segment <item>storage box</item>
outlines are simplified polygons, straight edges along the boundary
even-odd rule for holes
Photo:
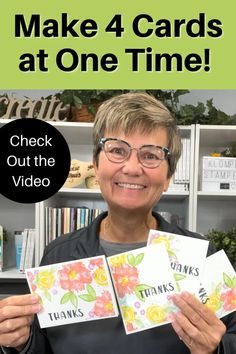
[[[219,157],[203,156],[202,161],[202,191],[217,191],[228,190],[236,193],[236,158],[228,157]]]

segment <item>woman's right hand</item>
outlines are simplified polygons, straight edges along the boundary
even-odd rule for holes
[[[27,342],[29,338],[30,334],[30,328],[33,320],[34,314],[38,313],[42,308],[39,302],[39,298],[35,295],[26,294],[28,295],[11,296],[0,301],[0,346],[10,347],[14,348],[19,351],[23,349]]]

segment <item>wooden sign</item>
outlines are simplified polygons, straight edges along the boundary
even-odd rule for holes
[[[12,97],[8,97],[4,95],[0,97],[0,108],[2,108],[0,111],[0,119],[23,118],[36,118],[48,121],[64,121],[68,120],[69,112],[69,105],[66,105],[60,101],[57,97],[52,95],[47,98],[43,98],[38,100],[31,100],[30,98],[18,99]]]

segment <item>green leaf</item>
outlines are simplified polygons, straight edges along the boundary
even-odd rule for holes
[[[46,289],[44,292],[45,299],[46,297],[48,301],[51,301],[51,295]]]
[[[178,282],[176,282],[176,286],[178,291],[180,292],[181,290],[181,288]]]
[[[236,287],[236,276],[234,276],[232,280],[232,288]]]
[[[85,295],[79,295],[79,298],[87,302],[91,302],[97,299],[92,296],[88,294],[83,294]]]
[[[222,283],[219,283],[216,288],[215,291],[216,294],[220,294],[221,292],[222,287]]]
[[[139,300],[145,302],[145,298],[143,298],[140,292],[148,289],[153,288],[154,287],[144,284],[140,284],[136,286],[134,290],[135,291],[135,295],[137,296]]]
[[[70,292],[69,295],[69,299],[73,306],[76,308],[78,307],[78,299],[76,295],[72,292]]]
[[[135,258],[135,266],[136,266],[141,263],[144,257],[144,253],[142,253],[138,254]]]
[[[139,329],[144,328],[144,323],[139,319],[135,319],[134,324],[135,322],[135,324]]]
[[[95,301],[96,299],[96,292],[92,286],[88,284],[86,288],[87,288],[88,295],[92,296],[94,299]]]
[[[181,274],[177,273],[174,273],[175,282],[176,280],[177,282],[181,280],[186,278],[186,275]]]
[[[166,251],[168,252],[169,257],[174,258],[172,259],[176,259],[176,254],[171,250]]]
[[[69,300],[70,302],[70,292],[66,292],[68,293],[65,293],[62,297],[60,301],[60,304],[64,304],[68,302]]]
[[[135,256],[132,254],[128,254],[128,258],[127,256],[128,262],[130,265],[135,267]]]
[[[75,106],[80,109],[82,106],[82,100],[78,97],[74,95],[73,97],[74,103]]]
[[[232,279],[225,273],[223,273],[223,277],[224,281],[227,286],[227,287],[232,288],[233,288],[233,279]]]

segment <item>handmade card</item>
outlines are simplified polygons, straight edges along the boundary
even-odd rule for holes
[[[216,315],[220,318],[236,310],[236,273],[223,249],[208,257],[207,257],[204,270],[203,276],[202,285],[199,292],[199,297],[202,302],[206,304],[210,309],[214,311]]]
[[[118,316],[118,310],[109,272],[105,256],[96,257],[39,267],[26,270],[26,276],[31,292],[40,296],[43,309],[38,315],[39,323],[42,328],[78,322],[94,320],[105,318]]]
[[[194,294],[198,294],[200,283],[201,278],[205,262],[209,241],[185,236],[156,230],[150,230],[147,245],[150,245],[163,243],[165,246],[168,253],[170,262],[179,291],[188,291]]]
[[[108,257],[108,262],[111,272],[124,324],[126,334],[129,334],[162,325],[170,322],[170,315],[176,309],[171,300],[171,295],[177,292],[175,281],[170,265],[167,252],[164,245],[156,245],[151,247],[145,247],[141,248],[114,256]]]

